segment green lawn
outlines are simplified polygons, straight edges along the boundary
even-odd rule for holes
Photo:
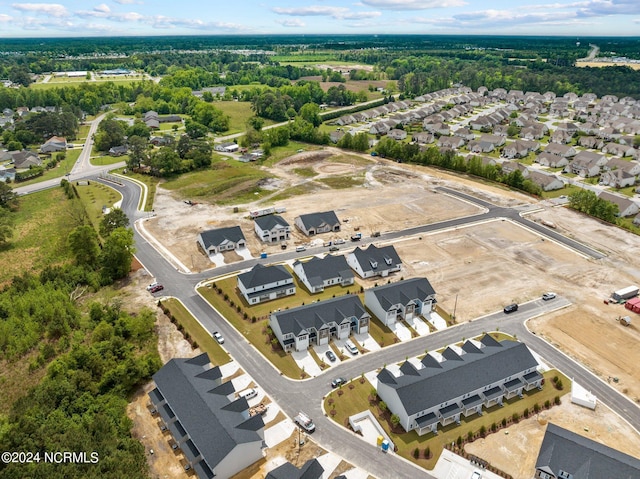
[[[161,302],[168,310],[170,315],[174,317],[177,324],[181,327],[186,338],[191,338],[202,351],[207,353],[213,365],[222,365],[231,361],[230,357],[226,352],[200,324],[178,299],[170,298]]]
[[[222,111],[230,117],[230,129],[222,134],[227,135],[244,132],[246,129],[246,123],[248,119],[254,115],[254,113],[251,109],[251,102],[229,101],[218,101],[213,103],[214,106]],[[267,119],[263,119],[264,123],[264,127],[275,123],[274,121]]]
[[[567,196],[582,189],[574,185],[568,185],[563,188],[557,190],[545,192],[544,190],[542,193],[542,197],[547,199],[550,198],[556,198],[563,195]]]
[[[274,203],[289,198],[300,195],[303,195],[312,193],[318,189],[318,186],[313,183],[306,183],[304,184],[295,186],[287,188],[281,191],[277,194],[269,198],[270,202]]]
[[[163,187],[175,192],[182,198],[218,204],[239,204],[257,200],[273,192],[260,188],[260,182],[270,175],[251,164],[226,159],[214,159],[210,169],[185,174],[167,181],[163,183]]]
[[[0,249],[0,284],[4,284],[13,277],[28,272],[39,272],[46,264],[55,264],[67,260],[66,243],[68,233],[76,226],[71,216],[71,202],[67,200],[61,188],[54,188],[19,197],[19,210],[14,214],[15,222],[14,234],[8,245]]]
[[[327,177],[319,179],[318,181],[334,189],[346,189],[355,187],[360,186],[364,183],[365,177],[364,173],[357,174],[359,175],[345,176]]]
[[[90,159],[91,164],[97,166],[106,166],[122,162],[128,160],[128,155],[125,155],[117,157],[112,156],[108,155],[102,156],[95,156]]]
[[[262,163],[267,166],[272,166],[281,160],[297,153],[298,150],[309,151],[324,149],[322,146],[290,141],[286,146],[274,147],[271,151],[271,156]]]
[[[556,370],[544,373],[545,385],[542,391],[535,390],[524,393],[523,399],[515,399],[504,401],[504,407],[497,406],[483,410],[483,416],[474,415],[468,418],[462,417],[460,425],[454,424],[438,429],[438,435],[428,434],[420,437],[415,431],[398,433],[392,432],[388,413],[382,413],[376,402],[371,400],[372,385],[366,380],[358,378],[347,385],[328,394],[325,398],[325,409],[333,420],[346,427],[348,423],[348,417],[368,409],[373,413],[398,449],[398,454],[426,469],[433,469],[445,445],[457,442],[459,436],[465,441],[470,430],[477,438],[482,426],[490,433],[493,422],[499,426],[504,418],[510,424],[514,413],[521,415],[527,407],[531,413],[529,417],[533,416],[534,405],[543,406],[547,400],[553,403],[556,396],[561,396],[570,390],[571,381]],[[557,375],[562,381],[564,388],[561,392],[554,388],[551,379]],[[432,455],[430,459],[425,459],[423,452],[428,446]],[[420,451],[420,459],[414,458],[413,453],[417,447]]]
[[[293,169],[293,172],[299,176],[303,177],[304,178],[309,178],[317,176],[318,174],[313,168],[309,167],[300,167],[302,168],[297,168]]]
[[[88,185],[79,185],[75,181],[76,189],[84,205],[90,220],[97,231],[103,215],[103,207],[111,208],[116,202],[123,199],[119,192],[101,183],[90,181]]]
[[[66,155],[65,159],[58,163],[58,165],[54,168],[45,170],[42,176],[22,182],[15,183],[14,186],[17,187],[33,184],[59,177],[61,178],[65,175],[70,172],[73,166],[77,160],[81,152],[81,149],[72,149],[66,151]],[[43,161],[43,166],[44,166],[48,160]],[[56,153],[53,153],[53,157],[55,158]]]
[[[636,186],[631,186],[623,188],[617,189],[614,191],[616,192],[626,196],[633,197],[635,194]]]

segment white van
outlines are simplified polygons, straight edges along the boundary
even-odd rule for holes
[[[356,346],[355,346],[351,340],[347,340],[345,343],[345,347],[352,355],[356,355],[360,352],[359,351]]]
[[[304,246],[297,246],[295,251],[298,252],[302,252],[306,250],[306,247]]]
[[[256,389],[252,388],[249,388],[239,392],[238,395],[239,398],[244,398],[248,400],[253,398],[257,396],[258,393]]]

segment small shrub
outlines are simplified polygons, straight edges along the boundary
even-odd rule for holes
[[[563,387],[563,383],[561,379],[557,379],[559,380],[555,383],[555,387],[559,390],[563,390],[564,386]]]
[[[538,403],[535,403],[533,407],[534,411],[536,414],[539,413],[540,409],[540,405],[539,407]]]
[[[480,428],[479,433],[481,437],[485,437],[487,432],[486,428],[483,424]]]
[[[550,401],[548,400],[546,400],[544,404],[545,409],[549,409],[551,405]]]
[[[529,409],[527,408],[525,408],[523,412],[523,416],[526,418],[528,418],[529,414]]]
[[[429,446],[427,446],[424,451],[424,456],[427,460],[428,459],[431,457],[431,451]]]
[[[463,441],[462,436],[459,435],[457,438],[456,443],[458,447],[461,447]]]
[[[419,448],[415,448],[413,452],[413,455],[415,459],[418,459],[419,458],[419,454],[420,454]]]
[[[554,404],[556,405],[560,405],[561,403],[560,398],[559,396],[555,396],[554,399]]]
[[[507,419],[505,418],[503,418],[501,422],[502,427],[506,427],[507,423]]]
[[[492,432],[496,432],[497,428],[497,425],[494,421],[491,426],[491,430]]]
[[[519,421],[519,417],[518,413],[513,413],[512,417],[512,421],[515,423],[517,423]]]
[[[471,442],[473,439],[473,433],[472,431],[468,431],[467,436],[467,441]]]

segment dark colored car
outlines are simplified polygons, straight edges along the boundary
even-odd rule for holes
[[[338,387],[346,383],[347,382],[345,378],[339,377],[337,378],[336,378],[331,382],[331,386],[334,388]]]
[[[336,361],[336,357],[334,353],[330,350],[327,350],[325,354],[329,361],[334,362]]]
[[[329,248],[329,251],[332,252],[338,251],[340,249],[336,246],[333,246]]]
[[[518,309],[518,304],[514,303],[504,307],[504,313],[507,314],[514,312],[516,312]]]
[[[164,288],[164,286],[160,284],[158,284],[154,286],[149,290],[151,293],[155,293],[163,290]]]

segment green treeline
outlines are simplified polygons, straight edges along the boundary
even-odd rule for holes
[[[121,210],[115,209],[104,217],[97,231],[91,224],[73,185],[63,180],[62,187],[67,197],[70,232],[56,258],[38,273],[27,272],[15,277],[0,292],[0,360],[8,365],[20,361],[27,361],[30,373],[43,372],[44,378],[29,390],[7,392],[0,389],[8,414],[0,417],[0,451],[27,451],[37,453],[70,451],[74,452],[97,453],[97,462],[85,464],[58,464],[44,462],[0,464],[0,478],[144,478],[148,473],[143,446],[131,436],[131,422],[126,415],[127,399],[137,386],[150,378],[161,365],[156,347],[157,339],[153,331],[155,313],[149,309],[133,314],[125,312],[117,298],[106,304],[84,300],[102,287],[127,276],[130,270],[134,250],[133,235],[128,219]],[[7,196],[5,202],[16,210],[24,199]],[[6,394],[20,397],[12,404],[7,404]],[[2,383],[16,384],[16,377],[8,381],[3,370]]]
[[[453,151],[440,152],[435,146],[420,152],[420,145],[397,142],[384,136],[376,146],[377,153],[381,156],[390,158],[398,161],[419,164],[425,166],[434,166],[449,170],[466,173],[493,181],[499,182],[534,195],[540,195],[542,191],[540,186],[523,177],[521,171],[517,169],[510,173],[504,175],[499,165],[483,164],[480,157],[472,156],[468,159],[458,155]]]

